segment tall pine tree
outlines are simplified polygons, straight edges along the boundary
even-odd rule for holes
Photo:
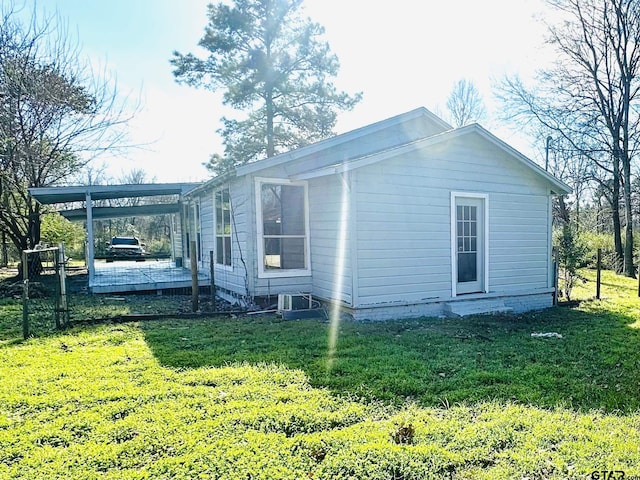
[[[339,110],[350,110],[360,99],[362,94],[350,95],[338,91],[330,79],[338,75],[339,61],[322,38],[324,28],[301,15],[302,0],[235,0],[233,5],[221,3],[208,5],[208,24],[198,45],[209,52],[206,58],[174,52],[171,62],[177,82],[196,87],[204,87],[213,91],[223,91],[223,103],[247,115],[242,119],[222,118],[223,126],[219,131],[223,138],[224,155],[214,154],[207,166],[213,173],[222,174],[237,166],[281,153],[332,136]]]

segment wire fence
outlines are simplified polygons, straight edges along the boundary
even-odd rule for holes
[[[94,261],[93,266],[94,272],[89,287],[93,293],[107,294],[151,291],[156,292],[169,293],[184,289],[191,289],[193,282],[192,273],[189,268],[169,258],[147,258],[133,260],[122,259],[109,261],[98,259]],[[198,269],[198,284],[204,286],[209,284],[210,273],[205,269]]]
[[[241,313],[243,309],[216,296],[212,285],[210,268],[203,268],[202,263],[186,266],[166,258],[146,258],[142,261],[127,260],[107,262],[99,259],[93,264],[94,274],[90,275],[89,268],[85,265],[70,263],[64,254],[64,244],[57,247],[44,247],[22,252],[23,259],[11,281],[0,282],[0,297],[7,301],[22,304],[22,332],[24,338],[45,335],[67,326],[102,321],[112,321],[207,315],[218,313]],[[18,321],[14,313],[14,322]]]
[[[25,339],[32,335],[32,331],[58,329],[63,328],[69,324],[69,312],[67,298],[66,272],[65,268],[67,260],[64,253],[64,247],[61,243],[58,247],[40,247],[36,249],[23,251],[20,273],[22,281],[22,332]]]

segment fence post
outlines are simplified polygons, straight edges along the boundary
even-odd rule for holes
[[[23,303],[23,320],[22,318],[23,338],[26,340],[29,336],[29,312],[28,308],[29,296],[29,282],[28,275],[29,271],[28,266],[28,255],[26,251],[22,251],[22,256],[23,282],[23,293],[22,297]]]
[[[596,299],[600,300],[601,296],[601,256],[602,252],[601,248],[597,248],[597,266],[596,287]]]
[[[197,258],[196,243],[194,239],[190,243],[190,261],[192,281],[192,312],[198,312],[198,296],[199,292],[198,277],[198,271]]]
[[[53,261],[56,283],[57,283],[55,291],[54,320],[55,318],[56,329],[61,329],[62,327],[60,320],[61,304],[61,288],[60,267],[59,260],[58,251],[54,251],[54,263]]]
[[[559,251],[558,247],[552,247],[553,266],[554,284],[555,289],[553,301],[553,305],[558,305],[559,285]]]
[[[210,250],[210,283],[211,289],[212,307],[215,312],[216,309],[216,299],[215,276],[215,269],[214,252]]]

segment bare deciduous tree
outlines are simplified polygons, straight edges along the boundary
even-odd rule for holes
[[[611,197],[616,250],[626,275],[635,276],[633,260],[633,215],[631,197],[632,172],[631,165],[634,153],[638,149],[639,117],[635,106],[640,88],[640,4],[635,0],[546,0],[561,14],[562,22],[549,26],[550,42],[558,54],[558,59],[552,67],[539,72],[538,88],[534,90],[526,89],[518,79],[509,79],[502,84],[503,97],[511,101],[510,113],[514,116],[534,118],[546,127],[563,137],[577,150],[586,155],[602,171],[611,176]],[[623,220],[625,227],[625,240],[623,245],[621,232]],[[625,216],[620,215],[619,206],[621,197]]]
[[[39,19],[34,12],[27,22],[22,21],[23,13],[10,6],[1,12],[0,27],[0,228],[19,251],[39,244],[42,207],[29,196],[27,189],[31,187],[44,187],[63,183],[102,152],[123,146],[124,134],[123,126],[131,115],[127,115],[127,102],[117,97],[115,85],[102,75],[98,75],[82,61],[76,44],[68,34],[64,24],[58,16],[52,15]]]
[[[483,120],[486,115],[486,110],[480,93],[472,81],[461,79],[454,86],[448,97],[446,105],[452,118],[454,126],[459,127],[475,122]]]

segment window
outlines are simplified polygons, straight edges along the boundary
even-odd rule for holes
[[[278,276],[309,275],[307,204],[307,189],[305,183],[289,183],[264,180],[257,182],[258,206],[258,235],[259,253],[261,257],[260,273],[264,276]]]
[[[476,259],[478,254],[477,249],[477,213],[478,207],[470,205],[458,205],[456,217],[457,221],[457,227],[456,231],[458,258],[458,282],[477,281],[477,263]]]
[[[227,266],[231,266],[231,212],[229,187],[215,192],[215,219],[216,259],[216,264]]]

